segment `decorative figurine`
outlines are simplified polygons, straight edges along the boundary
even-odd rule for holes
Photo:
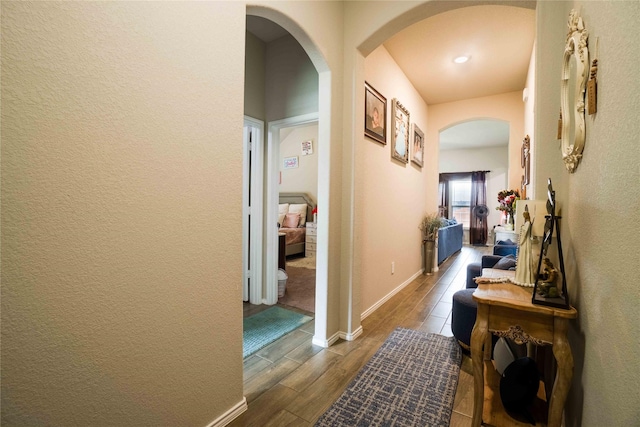
[[[559,293],[556,282],[559,275],[557,270],[549,259],[550,258],[544,258],[543,265],[543,270],[540,274],[539,279],[540,283],[538,284],[537,291],[540,296],[552,298],[558,297]]]

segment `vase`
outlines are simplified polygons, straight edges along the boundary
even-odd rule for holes
[[[514,230],[514,214],[510,212],[508,212],[507,215],[507,223],[504,227],[508,230]]]
[[[424,263],[425,267],[424,274],[431,275],[434,268],[435,252],[435,240],[424,240]]]

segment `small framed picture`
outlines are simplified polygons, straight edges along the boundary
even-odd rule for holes
[[[410,125],[409,117],[410,115],[408,111],[395,97],[392,102],[392,130],[391,153],[392,158],[406,164],[409,160],[409,123]]]
[[[387,101],[385,97],[383,96],[369,84],[365,82],[365,121],[364,132],[366,136],[385,145],[387,141],[386,136],[386,117]]]
[[[521,151],[521,166],[524,170],[524,175],[523,184],[526,185],[530,184],[530,138],[527,134],[523,140]]]
[[[297,155],[292,157],[288,157],[284,158],[283,165],[283,169],[289,169],[298,168],[299,162],[298,164],[298,159]]]
[[[309,141],[304,141],[301,143],[302,147],[302,155],[304,156],[313,154],[313,147],[312,140],[307,140]]]
[[[423,166],[424,144],[424,134],[418,126],[414,123],[412,126],[413,130],[411,134],[412,136],[412,150],[411,157],[412,163],[417,164],[421,169]]]

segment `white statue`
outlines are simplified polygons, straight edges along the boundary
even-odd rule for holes
[[[525,287],[533,287],[535,283],[535,278],[533,260],[531,236],[533,223],[529,215],[528,206],[525,206],[525,209],[523,213],[524,222],[520,229],[518,245],[518,252],[515,277],[512,282],[516,284]]]

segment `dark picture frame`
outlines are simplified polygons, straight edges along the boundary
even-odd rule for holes
[[[412,163],[416,164],[421,168],[423,167],[424,147],[424,133],[415,122],[412,126],[412,133],[411,131],[412,138],[412,142],[411,159]]]
[[[387,120],[387,99],[369,84],[365,81],[365,109],[364,132],[366,136],[384,145],[387,143],[387,130],[386,126]]]
[[[395,97],[392,102],[392,115],[391,119],[392,123],[391,153],[391,157],[405,164],[409,162],[410,113]]]
[[[530,184],[530,138],[527,134],[523,140],[521,151],[521,166],[524,170],[523,180],[523,184],[526,185]]]

